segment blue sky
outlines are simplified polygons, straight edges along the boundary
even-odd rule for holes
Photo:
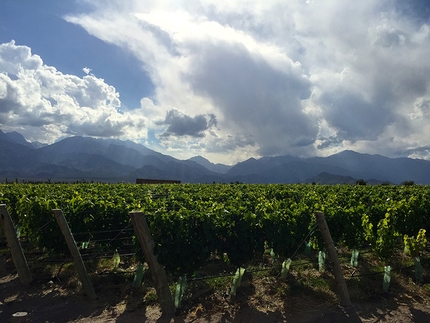
[[[28,140],[49,143],[68,136],[77,135],[134,140],[155,150],[183,159],[200,154],[212,161],[231,164],[252,157],[280,155],[325,156],[347,149],[366,153],[430,159],[430,59],[430,6],[428,1],[366,0],[362,1],[308,0],[229,1],[217,0],[158,1],[82,0],[58,1],[2,0],[0,4],[0,130],[21,132]]]
[[[0,42],[4,43],[13,40],[20,45],[25,45],[31,48],[33,54],[40,55],[46,65],[54,66],[59,70],[67,74],[84,75],[83,68],[90,67],[93,73],[115,87],[120,93],[122,103],[132,108],[138,106],[140,99],[144,96],[150,96],[154,89],[151,81],[139,67],[140,63],[135,57],[117,46],[106,43],[91,35],[81,27],[67,22],[62,18],[65,14],[84,12],[92,7],[82,2],[47,0],[34,1],[28,0],[7,0],[0,3]]]

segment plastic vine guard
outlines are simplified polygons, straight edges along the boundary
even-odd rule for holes
[[[311,249],[311,243],[310,241],[306,244],[304,252],[308,257],[310,255]]]
[[[277,259],[275,252],[273,251],[273,247],[270,252],[270,256],[271,256],[272,263],[275,263]]]
[[[233,279],[233,282],[230,294],[234,296],[236,295],[237,288],[240,286],[243,275],[245,272],[245,268],[243,268],[239,267],[237,270],[235,275]]]
[[[355,249],[352,252],[350,263],[351,266],[356,267],[358,266],[358,260],[359,254],[359,250]]]
[[[325,269],[324,269],[326,257],[326,253],[323,251],[319,251],[318,257],[319,271],[320,272],[324,272]]]
[[[420,261],[420,257],[414,257],[415,271],[415,276],[418,283],[422,283],[424,281],[423,274],[423,269]]]
[[[181,308],[181,303],[184,292],[187,285],[187,277],[185,276],[181,277],[179,277],[178,282],[176,286],[175,297],[175,308],[177,309]]]
[[[88,249],[88,248],[90,241],[89,239],[88,241],[86,241],[82,242],[81,249]]]
[[[120,262],[120,257],[118,251],[119,250],[115,250],[113,257],[114,269],[114,270],[118,269]]]
[[[391,279],[391,267],[389,266],[385,266],[384,268],[385,270],[383,284],[383,291],[386,292],[388,291]]]
[[[289,258],[282,263],[281,276],[282,279],[286,279],[287,276],[290,269],[290,264],[291,266],[292,260]]]
[[[137,268],[135,276],[133,280],[132,287],[135,288],[139,287],[141,286],[143,277],[146,269],[143,264],[140,263]]]

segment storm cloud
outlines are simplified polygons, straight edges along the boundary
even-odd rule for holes
[[[304,112],[301,102],[309,97],[311,93],[311,85],[309,81],[303,74],[300,67],[286,57],[281,57],[279,66],[272,66],[260,53],[253,53],[243,46],[224,44],[218,44],[212,47],[206,45],[204,51],[199,52],[191,71],[193,87],[196,93],[205,96],[222,111],[226,123],[230,128],[238,127],[244,133],[252,133],[254,140],[259,147],[259,152],[263,155],[284,154],[294,147],[312,145],[318,133],[318,127],[313,118]]]
[[[188,136],[200,138],[205,136],[204,132],[217,124],[216,118],[214,114],[208,115],[199,115],[192,117],[184,114],[177,110],[174,109],[169,111],[168,110],[165,120],[156,124],[161,125],[168,125],[168,126],[165,132],[161,134],[162,137],[177,136]]]

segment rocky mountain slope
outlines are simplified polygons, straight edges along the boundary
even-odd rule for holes
[[[378,155],[361,154],[353,151],[346,151],[327,157],[302,158],[291,156],[263,157],[258,159],[251,158],[232,166],[212,163],[199,155],[184,161],[154,151],[142,145],[129,141],[96,139],[87,137],[70,137],[50,145],[45,145],[30,143],[17,132],[5,133],[0,130],[0,181],[68,181],[135,182],[136,178],[163,179],[178,180],[191,183],[233,182],[254,183],[308,183],[312,182],[325,184],[354,183],[359,179],[375,184],[386,182],[398,184],[408,180],[418,184],[430,184],[430,161],[406,158],[390,158]]]

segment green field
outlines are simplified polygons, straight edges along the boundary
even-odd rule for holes
[[[28,237],[33,245],[50,253],[59,254],[67,252],[66,244],[51,209],[62,209],[73,233],[85,234],[79,240],[86,241],[99,240],[101,231],[113,231],[130,226],[129,211],[141,209],[147,216],[147,220],[154,238],[159,261],[169,272],[180,275],[193,273],[205,264],[214,254],[223,256],[230,263],[236,266],[242,266],[266,250],[271,249],[277,257],[285,259],[291,257],[303,241],[316,250],[322,250],[323,246],[318,229],[309,235],[315,224],[314,211],[324,211],[335,245],[352,250],[368,247],[385,263],[389,263],[394,251],[404,248],[403,242],[406,234],[411,253],[419,255],[425,246],[424,234],[430,232],[430,187],[415,185],[402,186],[386,185],[375,186],[365,185],[311,185],[187,184],[137,185],[132,184],[0,184],[0,202],[6,204],[21,235]],[[115,248],[117,242],[112,234],[106,241],[107,247]]]

